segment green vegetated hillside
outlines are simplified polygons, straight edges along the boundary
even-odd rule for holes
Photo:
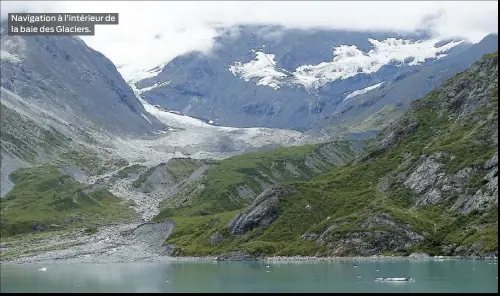
[[[47,124],[39,123],[3,104],[0,106],[1,114],[1,133],[2,179],[6,174],[11,182],[3,182],[2,187],[9,185],[7,192],[0,200],[0,233],[2,237],[43,230],[57,230],[72,227],[91,227],[102,224],[120,221],[124,218],[133,218],[133,211],[118,198],[114,196],[103,187],[96,186],[90,187],[76,181],[72,175],[77,174],[83,177],[116,169],[127,164],[126,161],[109,157],[102,152],[98,153],[82,147],[80,140],[92,142],[92,139],[80,131],[72,139],[50,126],[56,122],[47,119]]]
[[[56,161],[41,163],[31,163],[25,167],[19,168],[10,173],[9,178],[14,184],[12,189],[0,200],[0,236],[8,236],[44,230],[59,230],[74,227],[92,227],[105,224],[123,222],[129,222],[135,218],[135,213],[124,200],[109,192],[106,187],[98,184],[88,185],[78,182],[71,174],[79,174],[88,177],[95,168],[102,171],[110,169],[109,163],[117,165],[118,160],[101,161],[99,157],[89,157],[84,152],[73,153],[65,152],[61,155],[69,154],[73,159],[60,159]],[[94,166],[85,166],[85,161],[92,159],[96,162]],[[81,165],[76,167],[74,160]]]
[[[392,123],[365,149],[366,153],[351,164],[333,168],[311,179],[268,178],[269,183],[281,183],[265,190],[256,198],[241,198],[236,186],[243,183],[254,193],[260,191],[259,183],[272,175],[269,164],[282,158],[269,152],[243,155],[224,161],[206,174],[189,206],[173,209],[165,209],[155,220],[173,220],[177,225],[172,234],[165,242],[172,247],[174,255],[221,255],[238,251],[254,255],[303,255],[336,256],[388,254],[407,254],[420,251],[435,255],[489,256],[498,252],[498,54],[487,55],[468,70],[454,76],[440,87],[414,103],[404,116]],[[268,157],[267,165],[262,166],[262,157]],[[287,150],[291,152],[310,148],[304,147]],[[180,196],[190,196],[188,191]]]
[[[134,217],[133,210],[123,203],[123,200],[113,195],[103,187],[84,185],[76,181],[70,176],[63,174],[56,167],[47,164],[35,167],[19,169],[10,175],[15,184],[14,188],[0,201],[1,236],[7,236],[43,230],[58,230],[70,227],[91,227],[104,224],[129,220]]]
[[[158,221],[173,216],[205,216],[240,209],[250,204],[259,193],[277,183],[282,182],[300,180],[307,180],[334,167],[343,165],[353,160],[362,149],[364,143],[356,141],[340,141],[297,147],[283,147],[268,151],[253,152],[234,156],[220,161],[210,160],[191,160],[191,170],[184,173],[186,176],[203,164],[205,168],[187,183],[172,197],[163,202],[163,210],[154,221]],[[145,178],[141,176],[136,182]],[[152,170],[143,174],[150,174]],[[169,161],[168,167],[172,167]],[[181,160],[185,162],[189,160]]]

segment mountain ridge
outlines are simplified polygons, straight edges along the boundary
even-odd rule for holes
[[[463,63],[459,59],[452,57],[474,45],[464,42],[453,47],[439,61],[423,60],[422,65],[399,67],[397,63],[389,62],[373,74],[359,74],[344,80],[334,80],[311,93],[299,87],[282,87],[277,90],[264,85],[257,85],[260,78],[250,78],[248,82],[233,75],[229,70],[236,62],[241,61],[241,68],[254,59],[256,53],[263,55],[254,64],[272,68],[259,70],[263,76],[271,73],[287,76],[287,72],[279,74],[272,67],[277,67],[291,71],[301,65],[325,65],[333,59],[332,52],[334,45],[342,52],[354,51],[347,45],[355,44],[366,54],[371,50],[375,53],[368,39],[373,38],[379,40],[378,47],[395,46],[392,41],[380,41],[392,37],[408,39],[400,44],[424,47],[424,43],[418,45],[416,38],[431,38],[425,35],[389,35],[381,33],[346,32],[331,30],[321,30],[313,33],[289,31],[282,28],[242,26],[237,29],[237,34],[222,34],[218,37],[214,51],[208,56],[194,52],[177,57],[155,72],[156,76],[135,82],[139,89],[146,88],[163,83],[163,86],[149,89],[142,94],[147,102],[194,116],[211,119],[218,124],[243,127],[260,126],[296,129],[300,131],[315,130],[318,125],[324,128],[322,132],[330,132],[325,127],[331,124],[324,121],[335,114],[337,107],[348,94],[378,83],[391,81],[396,84],[406,76],[410,77],[422,69],[426,68],[441,60],[454,59],[452,64]],[[424,90],[410,88],[409,94],[410,100],[418,98],[439,84],[439,79],[432,83],[427,82],[426,78],[433,79],[431,73],[418,84],[426,85]],[[491,44],[485,44],[487,53],[495,50],[498,46]],[[265,53],[274,55],[275,61],[267,59]],[[397,91],[389,92],[390,97],[397,97]],[[433,71],[438,73],[447,68],[444,66]],[[269,35],[258,34],[262,29]],[[364,114],[358,123],[368,117]],[[480,58],[477,53],[472,62]],[[413,60],[401,59],[410,64]],[[443,42],[435,44],[443,47]],[[329,46],[325,41],[331,41]],[[418,91],[413,95],[412,90]],[[363,109],[362,105],[357,109]]]
[[[376,89],[366,94],[362,94],[352,99],[353,102],[348,102],[344,105],[340,105],[333,115],[330,118],[326,119],[324,124],[316,127],[324,132],[335,135],[349,133],[352,126],[363,125],[366,120],[370,120],[370,116],[385,111],[390,108],[390,112],[386,112],[379,121],[385,121],[385,123],[373,126],[369,124],[360,131],[363,132],[378,132],[387,123],[397,118],[408,108],[412,101],[412,96],[423,96],[429,91],[441,85],[443,81],[456,72],[457,73],[465,70],[473,63],[484,55],[490,53],[492,49],[498,44],[498,34],[490,34],[477,43],[461,52],[453,53],[454,57],[453,60],[443,60],[435,62],[435,64],[419,71],[411,76],[398,78],[399,82],[395,84],[390,82],[385,84],[384,87],[391,88],[389,92],[383,89]],[[425,87],[414,90],[411,85],[425,85]],[[361,116],[362,120],[355,120]],[[353,132],[360,132],[358,129]]]
[[[67,36],[9,36],[6,29],[7,21],[1,23],[2,56],[1,61],[2,65],[1,84],[3,88],[20,96],[25,102],[38,104],[65,120],[76,125],[89,127],[98,131],[103,131],[122,136],[131,135],[142,135],[165,127],[152,116],[148,116],[142,105],[118,72],[115,66],[102,54],[90,48],[79,37]]]

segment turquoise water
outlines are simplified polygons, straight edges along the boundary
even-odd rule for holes
[[[101,264],[77,264],[73,263],[10,265],[2,264],[0,268],[0,292],[226,292],[404,292],[498,292],[498,266],[496,261],[451,260],[437,261],[409,261],[405,260],[387,261],[360,261],[302,262],[278,262],[274,263],[254,262],[178,262]],[[402,275],[415,278],[415,282],[376,282],[375,277],[399,277]],[[47,267],[47,271],[38,271],[43,267]]]

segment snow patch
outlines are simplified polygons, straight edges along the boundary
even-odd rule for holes
[[[19,57],[4,50],[0,50],[0,59],[9,61],[14,62],[19,62],[22,60]]]
[[[151,124],[151,122],[149,118],[148,118],[146,114],[142,113],[141,112],[141,116],[147,121],[149,121],[147,122]]]
[[[370,74],[377,72],[380,68],[391,63],[399,67],[404,65],[411,66],[415,66],[424,62],[428,59],[439,59],[446,56],[445,52],[464,41],[452,42],[448,43],[439,47],[434,46],[441,40],[437,38],[415,41],[391,38],[381,41],[373,39],[367,39],[374,47],[367,53],[360,50],[354,45],[352,46],[342,45],[334,49],[334,59],[330,62],[324,62],[317,65],[308,65],[298,67],[295,72],[296,82],[303,85],[307,88],[316,88],[333,81],[353,77],[361,73]],[[312,81],[308,77],[315,77],[316,79]],[[308,79],[303,79],[305,75]]]
[[[162,70],[165,65],[161,65],[157,67],[150,69],[146,70],[144,69],[138,69],[133,65],[124,65],[122,66],[117,68],[118,71],[124,79],[126,81],[129,83],[134,82],[153,77],[156,77]]]
[[[344,99],[344,101],[345,101],[356,96],[364,94],[370,91],[380,87],[384,82],[382,82],[377,84],[361,89],[362,90],[357,90],[347,95]]]
[[[265,85],[277,89],[285,83],[301,85],[308,89],[315,89],[334,81],[350,78],[362,73],[369,74],[377,72],[381,67],[391,64],[399,67],[404,66],[416,66],[431,58],[435,60],[445,57],[447,51],[464,41],[453,41],[438,47],[435,46],[442,40],[438,38],[416,41],[391,38],[381,41],[369,38],[369,42],[374,46],[369,52],[363,52],[354,45],[342,45],[334,48],[332,61],[313,65],[306,65],[300,66],[292,73],[285,70],[279,70],[274,59],[276,55],[253,50],[256,55],[255,59],[247,63],[237,62],[228,69],[234,75],[248,81],[253,78],[259,79],[256,85]]]
[[[259,51],[255,52],[256,58],[248,63],[244,64],[240,62],[236,62],[235,65],[229,67],[229,71],[235,76],[240,75],[240,77],[246,81],[249,81],[254,78],[259,78],[257,85],[263,85],[268,86],[275,89],[280,89],[281,79],[289,76],[285,74],[276,70],[277,62],[274,60],[275,56],[274,54],[267,54],[263,52]]]
[[[200,127],[214,127],[198,119],[191,117],[173,113],[161,110],[154,106],[143,102],[143,105],[146,111],[155,117],[162,122],[171,127],[177,128]]]
[[[160,82],[154,84],[148,87],[142,88],[143,89],[138,89],[139,93],[143,93],[147,91],[149,91],[155,88],[162,87],[167,85],[171,82],[170,81],[169,79],[168,81]]]
[[[3,60],[7,60],[13,62],[20,62],[24,58],[24,54],[26,51],[27,46],[26,45],[26,41],[21,38],[21,36],[9,36],[8,40],[5,38],[1,40],[0,57]]]

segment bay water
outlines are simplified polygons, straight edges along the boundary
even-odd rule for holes
[[[175,261],[95,264],[63,263],[39,264],[0,264],[0,292],[193,292],[344,292],[397,292],[401,293],[422,292],[498,292],[498,268],[497,261],[470,260],[393,260],[376,261],[372,260],[334,260],[330,261],[266,262]],[[378,277],[402,277],[411,277],[416,280],[412,282],[381,282],[374,280]]]

